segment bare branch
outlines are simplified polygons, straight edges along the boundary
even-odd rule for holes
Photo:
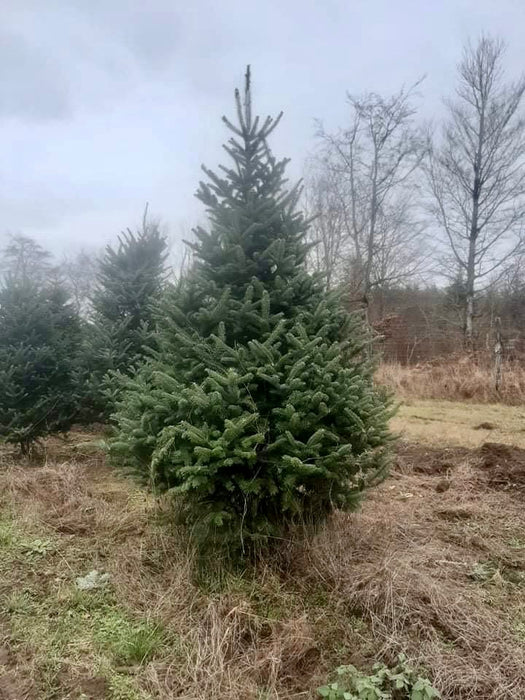
[[[422,253],[421,241],[424,227],[420,216],[416,174],[422,163],[428,144],[424,131],[414,123],[415,110],[413,98],[421,80],[416,85],[387,97],[372,93],[359,96],[347,95],[352,114],[347,128],[330,133],[319,127],[320,150],[310,164],[309,193],[310,204],[316,203],[320,212],[315,231],[324,252],[317,257],[331,268],[325,270],[330,283],[343,282],[352,289],[352,296],[359,297],[366,307],[372,290],[382,288],[395,281],[406,281],[419,272],[427,261],[428,255]]]

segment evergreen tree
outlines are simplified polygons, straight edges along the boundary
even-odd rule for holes
[[[77,406],[73,389],[73,373],[80,335],[78,318],[63,287],[59,283],[42,282],[23,275],[8,275],[0,289],[0,436],[8,442],[18,444],[23,453],[27,453],[37,440],[50,433],[67,431],[75,418]]]
[[[129,374],[143,361],[147,347],[152,345],[154,325],[152,316],[153,304],[160,296],[164,279],[167,243],[156,222],[148,222],[146,209],[141,230],[134,233],[129,229],[120,236],[117,248],[108,245],[99,264],[97,287],[92,299],[93,321],[85,325],[85,337],[78,381],[82,388],[81,392],[84,396],[82,414],[84,422],[106,419],[114,408],[114,400],[119,388],[114,376],[115,372]]]
[[[300,187],[286,189],[285,160],[277,161],[268,148],[268,138],[280,120],[252,118],[249,68],[243,101],[236,90],[238,125],[222,118],[233,135],[225,148],[234,163],[219,176],[204,167],[209,183],[201,183],[197,196],[207,207],[210,229],[197,228],[193,269],[165,298],[158,312],[158,351],[128,383],[115,416],[119,431],[111,447],[114,459],[157,488],[177,495],[180,510],[200,544],[213,547],[224,543],[245,555],[281,539],[296,523],[321,524],[334,509],[355,509],[366,485],[381,477],[387,465],[389,401],[373,387],[373,365],[366,350],[370,338],[359,317],[345,313],[335,296],[324,293],[322,281],[306,271],[308,223],[296,208]]]

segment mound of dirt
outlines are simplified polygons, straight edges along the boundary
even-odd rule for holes
[[[438,448],[424,446],[416,443],[401,442],[397,445],[395,468],[399,474],[422,474],[428,476],[442,476],[435,488],[438,493],[445,492],[450,484],[449,475],[462,463],[468,459],[481,470],[483,482],[496,489],[525,491],[525,450],[517,447],[501,443],[491,442],[484,442],[480,448],[475,450],[461,447]]]
[[[497,426],[489,422],[483,422],[478,425],[474,427],[474,430],[493,430],[497,428]]]
[[[481,469],[486,470],[486,474],[489,485],[495,488],[514,489],[525,490],[525,450],[502,443],[486,442],[479,449],[479,465]]]

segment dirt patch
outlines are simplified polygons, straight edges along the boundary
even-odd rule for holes
[[[483,422],[478,425],[474,427],[474,430],[493,430],[498,429],[496,425],[489,422]]]
[[[432,475],[446,475],[456,468],[459,462],[463,461],[473,452],[467,448],[459,447],[435,448],[413,443],[399,441],[396,453],[396,459],[394,465],[395,469],[404,474],[413,473]]]
[[[19,665],[21,659],[16,659],[15,654],[11,653],[9,646],[9,636],[7,619],[2,615],[0,618],[0,700],[32,700],[36,697],[32,682],[29,677],[18,669],[25,667]],[[0,602],[2,598],[0,590]]]
[[[447,506],[449,507],[440,508],[435,510],[435,514],[440,518],[444,520],[453,521],[469,520],[474,517],[476,513],[474,509],[458,506]]]
[[[27,687],[17,683],[13,673],[9,672],[3,675],[0,668],[0,700],[27,700],[30,698],[29,691]]]
[[[485,442],[479,449],[471,449],[460,447],[435,448],[413,443],[399,442],[393,471],[403,475],[416,474],[442,477],[434,486],[438,493],[444,492],[453,485],[450,478],[457,469],[468,460],[479,469],[479,475],[484,483],[492,488],[510,490],[521,492],[525,491],[525,450],[511,445],[493,442]]]
[[[485,471],[488,483],[491,487],[508,489],[525,490],[525,450],[501,443],[485,442],[479,450],[479,465],[481,469]]]
[[[109,691],[108,683],[106,679],[102,677],[89,677],[81,679],[73,688],[74,689],[78,688],[81,692],[81,696],[87,700],[100,700],[108,697]]]
[[[441,479],[437,484],[434,490],[438,493],[443,493],[447,491],[450,487],[451,486],[451,482],[449,480],[445,479]]]

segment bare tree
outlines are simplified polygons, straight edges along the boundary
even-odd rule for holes
[[[341,282],[343,267],[341,263],[342,257],[346,255],[348,236],[345,226],[344,211],[340,197],[338,177],[331,168],[327,168],[322,159],[311,159],[307,165],[307,171],[304,181],[303,197],[306,211],[310,213],[312,221],[308,231],[309,240],[313,245],[310,257],[310,262],[314,270],[324,274],[327,288],[331,289],[335,283]]]
[[[75,255],[65,255],[59,268],[59,272],[67,287],[70,293],[77,312],[81,316],[88,316],[91,309],[91,298],[97,282],[98,262],[99,253],[82,250]]]
[[[432,152],[428,173],[433,202],[431,208],[443,232],[449,253],[446,263],[449,270],[459,267],[464,272],[465,288],[463,315],[465,344],[468,349],[473,349],[474,334],[475,298],[482,281],[494,281],[523,246],[523,227],[525,215],[525,122],[519,112],[525,88],[525,76],[513,83],[505,83],[503,69],[504,43],[484,35],[475,46],[467,45],[458,68],[459,80],[455,99],[447,101],[448,117],[441,142]]]
[[[316,161],[318,170],[324,175],[316,181],[321,184],[319,190],[321,242],[326,262],[334,266],[344,260],[345,276],[367,312],[372,291],[377,288],[408,280],[421,269],[420,241],[424,229],[419,212],[418,184],[415,175],[424,157],[426,142],[422,128],[414,124],[415,109],[412,103],[417,84],[409,89],[403,89],[388,98],[372,93],[360,97],[348,96],[351,112],[350,127],[331,133],[319,128],[322,147]]]
[[[2,258],[0,265],[4,272],[17,278],[24,281],[30,280],[34,282],[41,283],[54,274],[54,269],[52,263],[52,255],[35,241],[34,239],[21,233],[9,234],[9,241],[2,251]]]

